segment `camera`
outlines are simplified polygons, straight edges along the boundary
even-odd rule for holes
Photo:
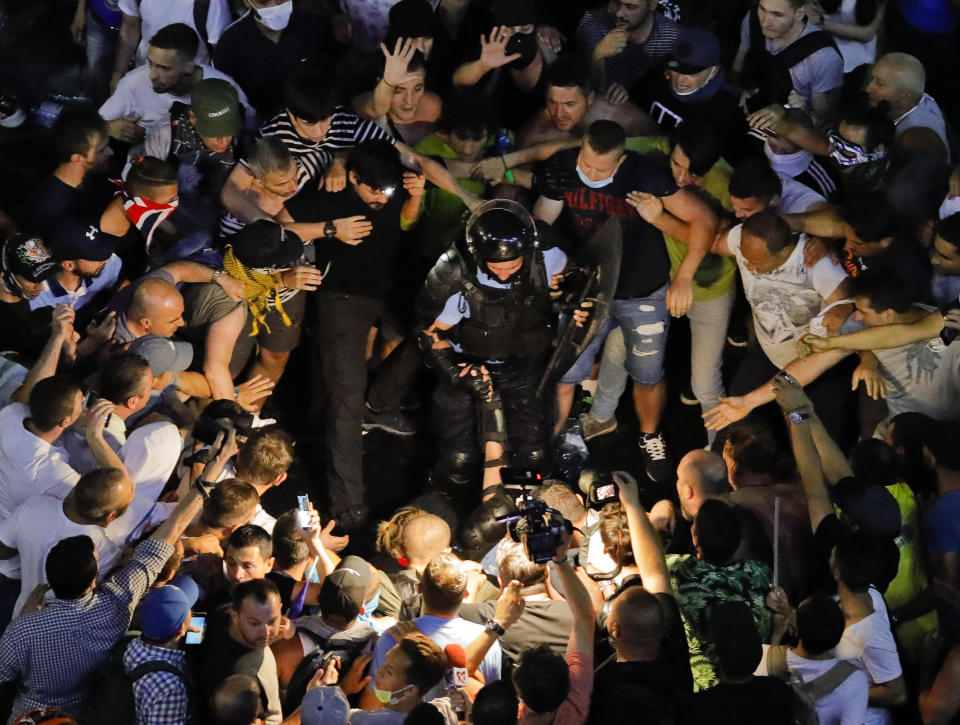
[[[615,503],[619,501],[619,488],[614,481],[610,472],[589,469],[585,469],[581,472],[578,482],[578,486],[592,508],[598,511],[610,503]]]
[[[244,410],[236,403],[230,400],[216,400],[209,404],[196,420],[191,434],[194,440],[208,446],[213,445],[217,437],[221,432],[226,437],[230,431],[235,431],[238,436],[247,436],[253,431],[253,415]]]
[[[502,469],[501,477],[505,486],[521,486],[521,495],[517,502],[518,513],[497,517],[497,523],[507,523],[507,531],[513,541],[523,544],[525,553],[534,563],[541,564],[552,560],[563,541],[572,534],[573,525],[557,511],[549,507],[542,501],[534,499],[527,492],[527,483],[539,484],[541,477],[537,472],[509,469]]]

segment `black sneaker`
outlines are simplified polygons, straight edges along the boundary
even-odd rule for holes
[[[664,484],[669,483],[675,474],[662,433],[658,431],[653,434],[641,434],[638,442],[642,455],[645,471],[649,479],[654,482]]]
[[[406,417],[401,413],[382,412],[373,410],[369,406],[365,406],[365,416],[362,426],[364,431],[379,429],[391,434],[401,436],[410,436],[415,433],[415,429]]]
[[[682,390],[679,397],[682,404],[689,406],[699,406],[699,401],[694,394],[691,387],[688,383]]]

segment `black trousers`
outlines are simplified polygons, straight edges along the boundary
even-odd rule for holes
[[[542,360],[534,363],[522,364],[487,364],[494,388],[501,396],[510,449],[522,456],[538,449],[546,448],[549,443],[552,428],[550,400],[535,398],[535,391],[543,371]],[[478,452],[478,417],[473,394],[441,379],[435,389],[433,399],[434,424],[441,456],[451,452]]]
[[[317,330],[313,345],[313,393],[312,410],[315,416],[322,415],[324,436],[326,475],[332,510],[335,514],[348,507],[364,505],[364,488],[362,472],[362,426],[367,373],[365,354],[369,331],[381,314],[382,300],[368,297],[331,292],[319,291],[313,293],[317,314]]]

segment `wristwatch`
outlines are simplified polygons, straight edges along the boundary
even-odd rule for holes
[[[323,234],[326,239],[332,239],[336,237],[337,233],[336,224],[332,221],[324,221]]]
[[[804,410],[798,410],[789,411],[786,415],[787,421],[792,425],[798,425],[809,420],[811,417],[810,413]]]
[[[505,635],[505,629],[498,623],[494,620],[490,619],[492,620],[487,621],[485,627],[485,631],[491,632],[495,634],[499,637]]]

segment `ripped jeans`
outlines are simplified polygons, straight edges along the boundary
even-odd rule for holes
[[[611,330],[617,327],[621,328],[627,354],[624,363],[625,369],[636,382],[643,385],[655,385],[664,377],[663,367],[670,316],[665,303],[669,282],[647,297],[613,301],[606,321],[588,347],[561,380],[562,384],[578,384],[588,377],[593,363],[601,346]]]

